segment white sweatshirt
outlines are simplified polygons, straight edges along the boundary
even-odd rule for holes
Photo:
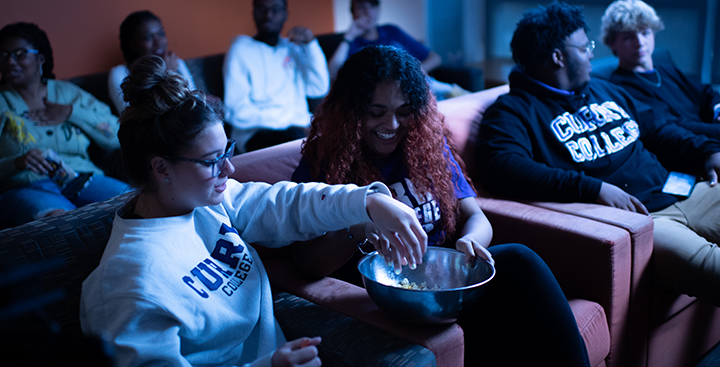
[[[262,128],[282,130],[292,126],[307,127],[310,122],[310,114],[308,110],[307,97],[315,98],[324,96],[328,91],[330,83],[326,59],[316,39],[304,45],[297,45],[285,38],[280,38],[278,44],[274,47],[242,34],[235,38],[225,57],[223,69],[224,83],[224,101],[226,112],[226,120],[235,128],[243,130]]]
[[[255,243],[268,247],[281,247],[298,240],[307,240],[323,233],[370,220],[366,211],[365,198],[369,188],[376,188],[389,196],[389,190],[380,182],[361,188],[351,185],[299,184],[281,182],[272,186],[264,183],[240,183],[230,179],[223,203],[210,207],[201,207],[184,216],[152,219],[124,219],[118,214],[114,220],[112,232],[100,264],[83,283],[80,316],[81,325],[86,334],[109,335],[116,349],[116,366],[271,366],[272,352],[286,341],[273,315],[273,303],[267,274],[255,250],[247,244]]]

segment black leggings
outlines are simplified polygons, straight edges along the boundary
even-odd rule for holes
[[[515,366],[546,365],[575,367],[590,365],[586,348],[569,305],[565,296],[549,268],[537,254],[523,245],[515,244],[504,244],[488,248],[495,260],[496,275],[487,285],[487,290],[479,304],[469,313],[462,316],[459,321],[465,333],[465,366]]]

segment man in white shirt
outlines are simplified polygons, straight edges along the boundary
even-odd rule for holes
[[[326,59],[311,30],[296,25],[288,33],[288,38],[281,37],[280,33],[287,18],[287,0],[253,0],[253,15],[258,33],[253,37],[242,35],[236,37],[226,55],[223,70],[225,88],[224,97],[226,121],[232,126],[232,136],[241,152],[259,149],[306,136],[305,132],[310,123],[310,115],[307,98],[323,97],[327,92],[330,85]]]

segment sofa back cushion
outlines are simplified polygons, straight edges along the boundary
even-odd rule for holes
[[[235,172],[229,177],[241,182],[265,182],[273,184],[280,181],[286,181],[290,180],[302,157],[301,150],[303,139],[293,141],[263,149],[235,156],[231,161],[235,168]]]

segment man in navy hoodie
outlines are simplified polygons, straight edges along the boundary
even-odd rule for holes
[[[675,291],[699,297],[720,307],[720,250],[716,244],[720,241],[720,187],[715,187],[720,169],[720,142],[698,135],[666,121],[647,106],[632,99],[623,89],[608,82],[590,78],[593,41],[589,41],[586,32],[588,28],[580,7],[555,2],[545,7],[539,7],[526,12],[515,30],[511,44],[514,60],[518,65],[510,75],[510,93],[500,97],[486,112],[479,132],[476,161],[483,173],[480,180],[484,188],[492,193],[515,198],[548,201],[597,203],[652,216],[654,220],[654,271],[656,284]],[[698,182],[689,198],[683,200],[661,191],[670,174],[659,162],[655,154],[678,156],[689,166],[704,165],[708,181]]]

